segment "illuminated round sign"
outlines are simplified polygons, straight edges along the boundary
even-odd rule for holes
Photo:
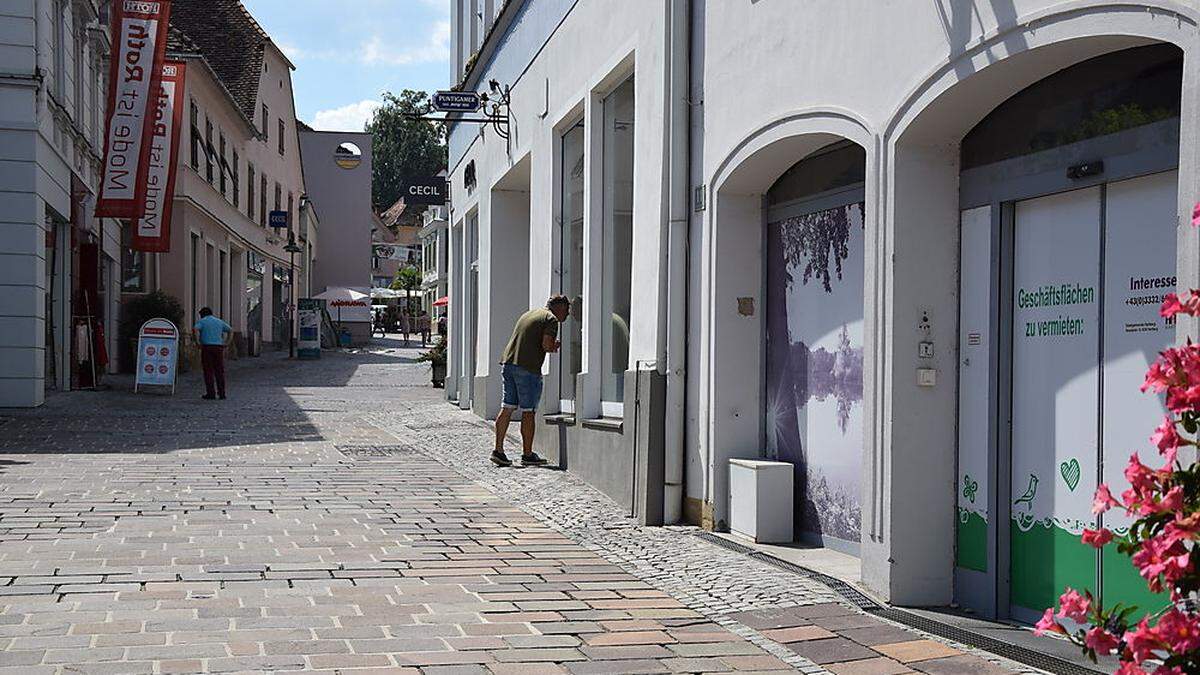
[[[361,164],[362,158],[362,151],[355,143],[346,142],[341,144],[335,149],[334,154],[335,161],[338,166],[344,169],[352,169],[356,168]]]

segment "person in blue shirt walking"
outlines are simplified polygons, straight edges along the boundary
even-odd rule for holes
[[[199,312],[200,318],[194,326],[193,333],[201,349],[201,356],[206,393],[202,398],[206,400],[212,400],[216,398],[226,399],[226,390],[224,360],[224,351],[232,332],[231,326],[215,316],[210,308],[204,307]]]

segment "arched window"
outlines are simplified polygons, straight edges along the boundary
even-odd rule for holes
[[[1174,45],[1157,44],[1112,52],[1066,68],[1035,83],[1010,98],[996,108],[969,132],[961,144],[961,168],[969,169],[1165,120],[1179,117],[1183,63],[1182,54]]]

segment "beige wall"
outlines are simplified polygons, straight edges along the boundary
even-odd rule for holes
[[[268,46],[255,118],[249,121],[234,104],[206,64],[190,58],[177,179],[170,254],[162,254],[161,288],[181,300],[187,313],[186,323],[193,322],[200,307],[210,306],[242,334],[257,329],[265,342],[286,342],[288,335],[276,335],[271,310],[274,302],[270,265],[289,266],[289,256],[283,249],[288,240],[286,231],[276,232],[260,224],[266,219],[260,214],[262,177],[267,179],[267,210],[275,210],[275,184],[280,186],[279,208],[285,211],[292,196],[293,222],[298,216],[300,196],[304,193],[292,100],[291,67],[281,55]],[[237,184],[227,172],[225,193],[220,192],[220,161],[214,161],[213,182],[207,180],[206,158],[201,147],[196,169],[192,168],[190,105],[198,107],[197,127],[202,138],[206,132],[206,121],[213,125],[212,144],[219,156],[221,135],[226,139],[226,162],[233,168],[233,153],[237,151]],[[262,290],[262,326],[247,326],[246,271],[248,251],[262,255],[267,261]],[[250,205],[249,166],[254,165],[254,200]],[[282,118],[285,131],[283,153],[279,153],[279,123]],[[193,275],[193,241],[197,241],[196,269]],[[266,104],[269,118],[264,124],[262,103]],[[304,265],[304,255],[297,255],[296,267]],[[222,252],[225,259],[224,274],[221,265]]]

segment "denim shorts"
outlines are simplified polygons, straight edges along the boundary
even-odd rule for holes
[[[540,401],[543,385],[541,373],[536,374],[520,366],[513,364],[503,364],[502,368],[503,386],[503,407],[510,409],[519,409],[523,411],[536,411]]]

